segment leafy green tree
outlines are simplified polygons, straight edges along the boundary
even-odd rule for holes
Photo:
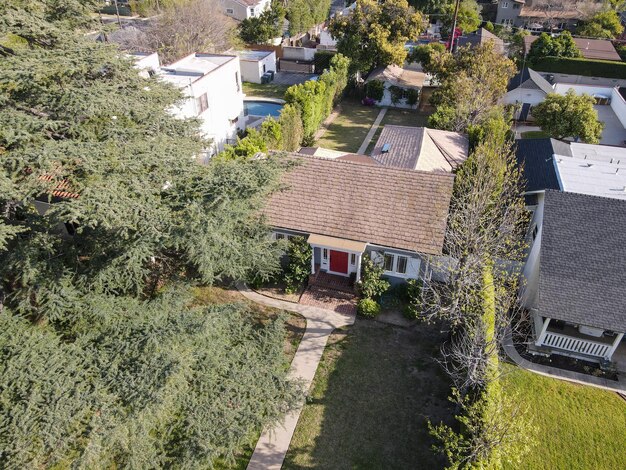
[[[383,2],[377,2],[373,0],[357,0],[356,6],[350,15],[338,16],[331,20],[329,28],[332,34],[337,40],[338,51],[350,59],[352,72],[358,71],[366,73],[378,66],[384,66],[392,64],[402,65],[407,57],[407,52],[404,46],[407,41],[417,39],[423,27],[423,19],[421,14],[413,10],[408,4],[406,0],[390,0]]]
[[[482,22],[481,15],[481,9],[476,0],[462,0],[459,6],[457,21],[457,27],[464,33],[476,31]],[[445,34],[451,34],[451,31],[456,1],[445,4],[442,10],[444,15],[442,19],[443,25],[443,30]]]
[[[131,61],[113,47],[85,39],[95,4],[84,0],[34,0],[0,3],[0,286],[5,295],[0,319],[0,468],[117,468],[210,467],[219,456],[229,458],[265,426],[276,422],[297,397],[282,354],[284,336],[280,320],[261,328],[242,305],[195,307],[185,290],[175,285],[247,277],[252,273],[267,276],[277,270],[280,251],[270,239],[260,211],[269,193],[277,187],[284,164],[280,159],[226,161],[217,159],[204,166],[195,161],[209,143],[200,138],[198,121],[175,119],[168,111],[183,99],[179,91],[155,78],[141,78]],[[65,234],[64,223],[75,233]]]
[[[273,1],[270,9],[266,10],[257,17],[245,18],[239,25],[239,35],[242,41],[249,44],[262,44],[267,42],[274,38],[282,36],[283,22],[285,18],[285,10],[279,2]]]
[[[316,25],[323,23],[327,18],[329,13],[331,2],[330,0],[290,0],[287,5],[287,17],[289,21],[289,33],[293,36],[299,33],[303,33]]]
[[[434,57],[438,57],[445,53],[446,49],[445,44],[434,42],[427,44],[418,46],[414,48],[408,60],[412,62],[419,62],[426,71],[431,71],[435,66],[432,61]]]
[[[571,35],[568,31],[564,31],[558,37],[553,37],[543,32],[533,43],[530,48],[528,55],[530,60],[547,56],[571,58],[581,57],[582,55]]]
[[[251,444],[261,426],[276,422],[298,397],[297,391],[286,378],[287,365],[283,354],[284,332],[282,320],[273,321],[261,329],[250,320],[253,315],[239,304],[189,308],[190,298],[180,292],[168,292],[149,302],[123,297],[87,296],[68,306],[62,317],[48,324],[34,324],[6,310],[0,316],[0,420],[2,424],[0,464],[3,468],[124,468],[207,467],[219,457],[231,459],[244,443]]]
[[[429,117],[429,125],[437,128],[465,132],[470,126],[479,125],[486,119],[491,110],[505,93],[508,82],[515,72],[515,67],[512,61],[494,50],[493,43],[489,42],[481,46],[461,48],[453,55],[448,52],[433,55],[428,66],[437,76],[441,84],[431,97],[431,101],[437,108],[434,114]]]
[[[278,121],[281,127],[282,133],[282,149],[291,152],[298,150],[300,147],[304,134],[300,110],[294,105],[290,104],[286,104],[281,111]]]
[[[543,102],[533,107],[533,115],[537,124],[541,127],[543,131],[558,139],[569,138],[579,139],[587,143],[598,144],[604,125],[598,118],[597,113],[593,106],[595,101],[591,95],[578,95],[572,90],[568,90],[565,95],[549,94]]]
[[[624,31],[624,27],[621,22],[618,12],[613,10],[605,10],[597,13],[577,29],[577,33],[582,36],[606,39],[613,39],[618,36]]]

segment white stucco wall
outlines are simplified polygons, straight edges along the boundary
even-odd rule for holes
[[[317,50],[313,48],[295,47],[288,46],[283,48],[283,58],[293,60],[313,61],[314,57]]]
[[[131,54],[131,55],[135,61],[134,67],[140,70],[140,75],[145,78],[149,77],[150,73],[155,73],[159,70],[160,66],[160,60],[157,52],[149,54],[135,53]]]
[[[619,120],[626,130],[626,102],[619,92],[617,87],[612,90],[611,97],[611,107]]]
[[[545,99],[546,95],[543,91],[536,89],[517,88],[506,93],[502,99],[502,104],[528,103],[533,106],[540,103]]]
[[[540,250],[541,246],[542,229],[545,193],[540,193],[538,196],[538,202],[529,227],[529,238],[528,243],[532,243],[523,271],[523,283],[521,287],[521,302],[523,306],[529,309],[536,308],[538,299],[539,289]],[[532,238],[532,233],[535,227],[537,227],[537,233],[534,240]]]
[[[261,77],[265,72],[276,71],[276,56],[275,52],[271,52],[268,56],[260,60],[251,60],[240,58],[240,66],[243,81],[255,83],[261,83]]]
[[[561,83],[557,83],[554,88],[557,94],[564,95],[571,89],[578,95],[588,94],[589,95],[602,95],[610,98],[612,91],[612,87],[602,86],[587,85],[575,84]]]
[[[215,150],[222,151],[227,139],[236,139],[237,130],[245,128],[243,100],[243,93],[239,60],[235,58],[222,65],[204,76],[194,81],[183,88],[183,93],[189,97],[181,106],[173,111],[176,116],[182,118],[197,117],[201,122],[201,130],[206,137],[212,139]],[[207,94],[208,108],[200,114],[197,105],[196,99],[205,93]]]

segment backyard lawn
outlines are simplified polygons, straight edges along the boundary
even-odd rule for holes
[[[521,133],[521,138],[524,139],[545,138],[551,137],[550,136],[550,135],[542,131],[538,130],[536,131],[526,131]]]
[[[386,113],[380,125],[375,133],[373,138],[367,148],[365,154],[370,155],[374,148],[382,130],[385,125],[396,125],[414,127],[423,127],[427,126],[428,118],[431,112],[427,112],[415,110],[388,108]]]
[[[515,466],[515,470],[522,469],[609,469],[626,469],[626,401],[614,393],[552,379],[506,365],[510,372],[504,377],[506,390],[514,390],[524,404],[529,407],[529,412],[538,430],[538,446],[525,459],[522,465]]]
[[[280,84],[276,83],[260,84],[245,82],[243,82],[243,92],[249,97],[261,97],[283,99],[286,91],[289,85]]]
[[[379,108],[364,106],[357,100],[344,99],[341,103],[341,112],[331,124],[323,135],[317,142],[317,146],[335,150],[350,152],[357,152],[379,112]]]
[[[450,417],[452,411],[446,398],[449,393],[449,384],[439,365],[434,362],[442,338],[437,327],[420,324],[412,329],[394,327],[359,318],[354,326],[334,333],[325,351],[314,381],[309,399],[300,417],[283,469],[435,469],[443,467],[443,461],[430,450],[432,442],[427,429],[427,418],[436,422]]]

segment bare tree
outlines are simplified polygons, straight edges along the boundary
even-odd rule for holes
[[[224,14],[219,0],[191,0],[191,1],[173,5],[156,18],[137,28],[127,28],[118,34],[115,40],[124,48],[128,49],[158,51],[163,63],[168,64],[188,54],[196,52],[220,53],[237,45],[236,32],[236,23]]]

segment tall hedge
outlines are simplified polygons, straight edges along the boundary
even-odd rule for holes
[[[532,67],[538,71],[600,77],[622,79],[626,78],[626,62],[599,60],[590,60],[582,58],[541,57],[533,60]]]
[[[291,86],[286,92],[285,97],[286,103],[297,105],[300,110],[304,133],[303,142],[311,142],[315,133],[324,120],[331,113],[332,108],[343,92],[348,82],[348,59],[338,53],[330,61],[331,67],[321,75],[318,81],[308,81],[302,84]]]

